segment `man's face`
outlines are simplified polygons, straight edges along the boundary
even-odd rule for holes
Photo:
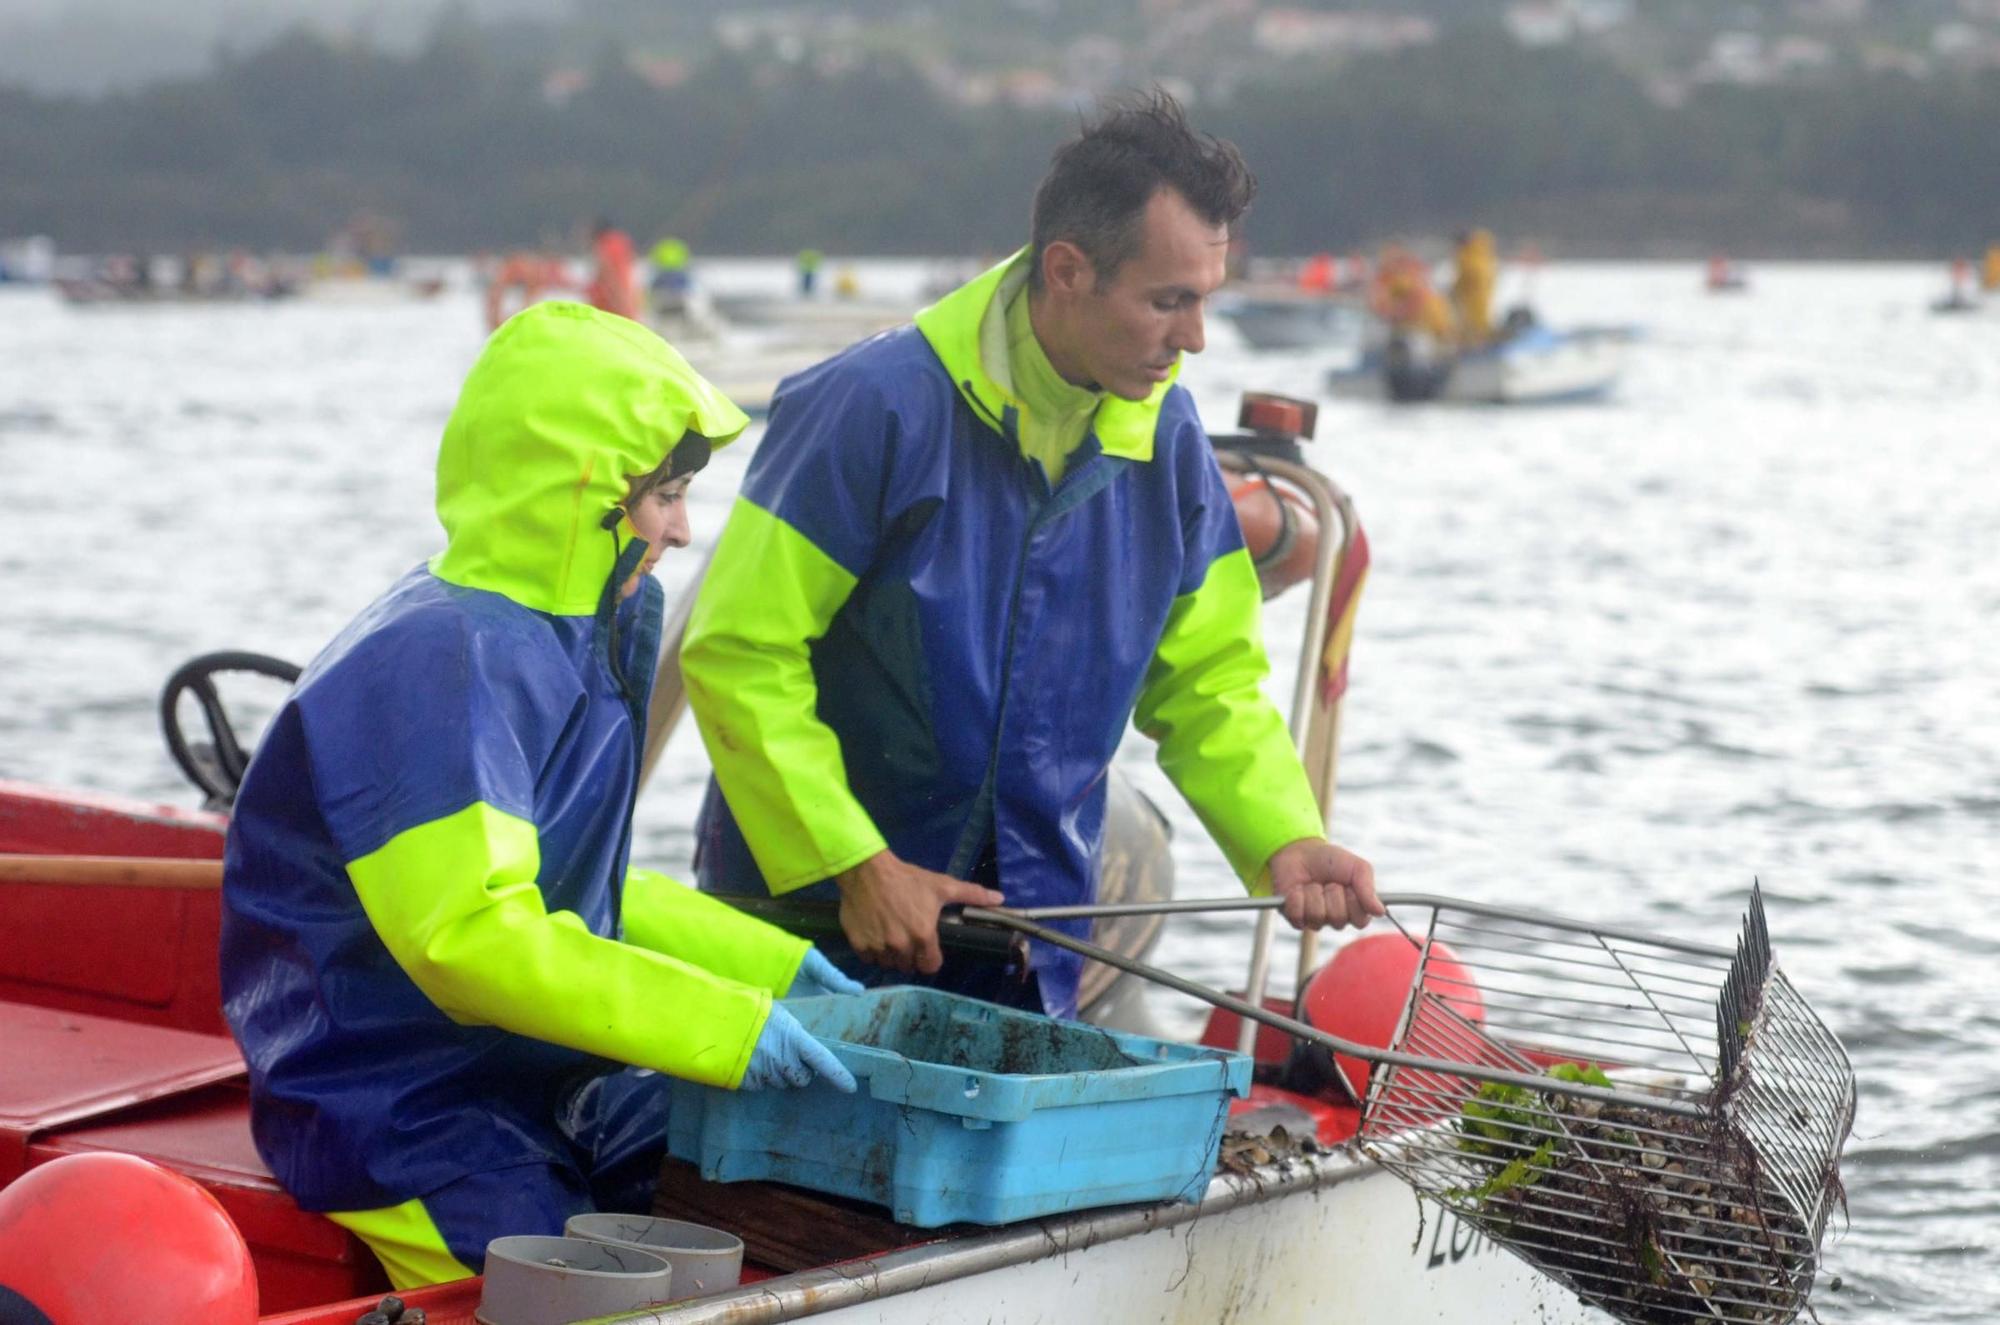
[[[1170,373],[1182,354],[1200,353],[1205,344],[1203,313],[1205,299],[1224,283],[1229,233],[1226,225],[1209,223],[1197,214],[1176,191],[1164,187],[1154,192],[1142,216],[1140,249],[1103,284],[1093,280],[1078,294],[1076,350],[1088,375],[1107,392],[1128,400],[1144,400]]]

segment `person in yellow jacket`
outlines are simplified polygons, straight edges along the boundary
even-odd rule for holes
[[[936,936],[940,907],[954,903],[1062,905],[1094,898],[1111,761],[1130,722],[1158,742],[1159,763],[1208,826],[1247,887],[1280,895],[1294,925],[1361,924],[1380,911],[1367,861],[1325,840],[1323,819],[1282,717],[1265,694],[1259,584],[1209,439],[1177,375],[1182,357],[1204,348],[1204,302],[1224,281],[1231,228],[1255,187],[1236,148],[1195,131],[1168,95],[1117,104],[1057,152],[1034,200],[1031,243],[916,317],[780,384],[762,440],[692,613],[681,658],[689,699],[717,773],[700,821],[697,869],[704,889],[837,898],[854,970],[870,981],[918,976],[947,989],[1073,1016],[1081,962],[1065,951],[1035,944],[1032,982],[1012,985],[944,961]]]
[[[1981,268],[1981,289],[1987,292],[2000,291],[2000,243],[1990,244],[1984,255]]]
[[[407,573],[315,657],[270,725],[238,793],[225,850],[222,950],[224,1009],[249,1067],[253,1131],[261,1157],[304,1209],[326,1212],[373,1247],[399,1288],[477,1273],[492,1236],[559,1232],[568,1215],[594,1209],[646,1211],[663,1148],[670,1076],[741,1089],[854,1081],[835,1057],[773,1000],[791,993],[855,991],[810,945],[627,860],[644,722],[662,623],[662,592],[648,574],[664,549],[688,543],[685,490],[710,453],[745,428],[746,417],[644,326],[573,302],[544,302],[511,317],[486,343],[445,429],[437,463],[437,510],[448,539],[442,552]]]
[[[652,270],[649,288],[655,308],[680,306],[687,298],[693,287],[690,250],[685,241],[670,235],[661,238],[653,247],[648,259]]]
[[[795,257],[796,287],[798,296],[802,299],[810,299],[815,295],[818,273],[823,261],[823,254],[818,249],[808,248],[800,251]]]
[[[1458,340],[1463,346],[1476,347],[1491,339],[1493,332],[1491,310],[1498,274],[1498,261],[1494,238],[1488,230],[1474,229],[1458,235],[1451,295]]]

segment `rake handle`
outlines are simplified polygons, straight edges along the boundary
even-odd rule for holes
[[[1429,893],[1382,893],[1379,898],[1385,907],[1447,908],[1475,915],[1548,927],[1592,936],[1638,942],[1696,956],[1730,958],[1733,948],[1684,940],[1632,928],[1586,923],[1531,909],[1485,903]],[[998,909],[1023,920],[1088,919],[1125,916],[1281,909],[1286,899],[1274,896],[1232,896],[1224,897]]]
[[[960,912],[964,922],[1007,928],[1028,937],[1062,947],[1273,1028],[1302,1041],[1369,1062],[1520,1087],[1611,1104],[1635,1104],[1698,1119],[1708,1115],[1704,1108],[1678,1100],[1649,1096],[1638,1099],[1626,1092],[1477,1064],[1413,1055],[1347,1040],[1242,999],[1042,925],[1002,908],[967,907]]]

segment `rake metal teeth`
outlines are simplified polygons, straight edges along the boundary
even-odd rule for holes
[[[1745,923],[1746,937],[1750,944],[1757,967],[1756,977],[1760,983],[1768,975],[1773,955],[1759,881],[1753,877],[1753,887]]]
[[[1747,1046],[1751,1022],[1761,1003],[1761,992],[1772,968],[1772,953],[1759,882],[1753,878],[1753,889],[1736,950],[1719,996],[1717,1011],[1720,1081],[1726,1083],[1734,1079],[1740,1058]]]

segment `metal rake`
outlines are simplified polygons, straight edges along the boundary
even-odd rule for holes
[[[1419,965],[1392,1048],[1404,1055],[1543,1076],[1534,1086],[1496,1081],[1491,1073],[1387,1063],[1371,1075],[1360,1136],[1365,1152],[1621,1321],[1783,1325],[1805,1308],[1831,1206],[1840,1195],[1836,1163],[1855,1116],[1855,1082],[1845,1052],[1774,964],[1760,893],[1755,889],[1735,952],[1508,909],[1438,901],[1421,939]],[[1579,1083],[1612,1087],[1621,1099],[1582,1096],[1567,1087]]]
[[[1611,1315],[1634,1325],[1784,1325],[1806,1307],[1831,1206],[1840,1196],[1836,1165],[1857,1105],[1853,1072],[1840,1045],[1775,966],[1759,891],[1755,887],[1735,950],[1427,894],[1383,897],[1392,908],[1428,908],[1429,924],[1410,936],[1420,951],[1396,1035],[1387,1049],[1354,1043],[1035,923],[1107,908],[965,909],[964,921],[1008,928],[1103,961],[1373,1065],[1358,1142],[1373,1159]],[[1138,907],[1190,911],[1200,904],[1169,903]]]

